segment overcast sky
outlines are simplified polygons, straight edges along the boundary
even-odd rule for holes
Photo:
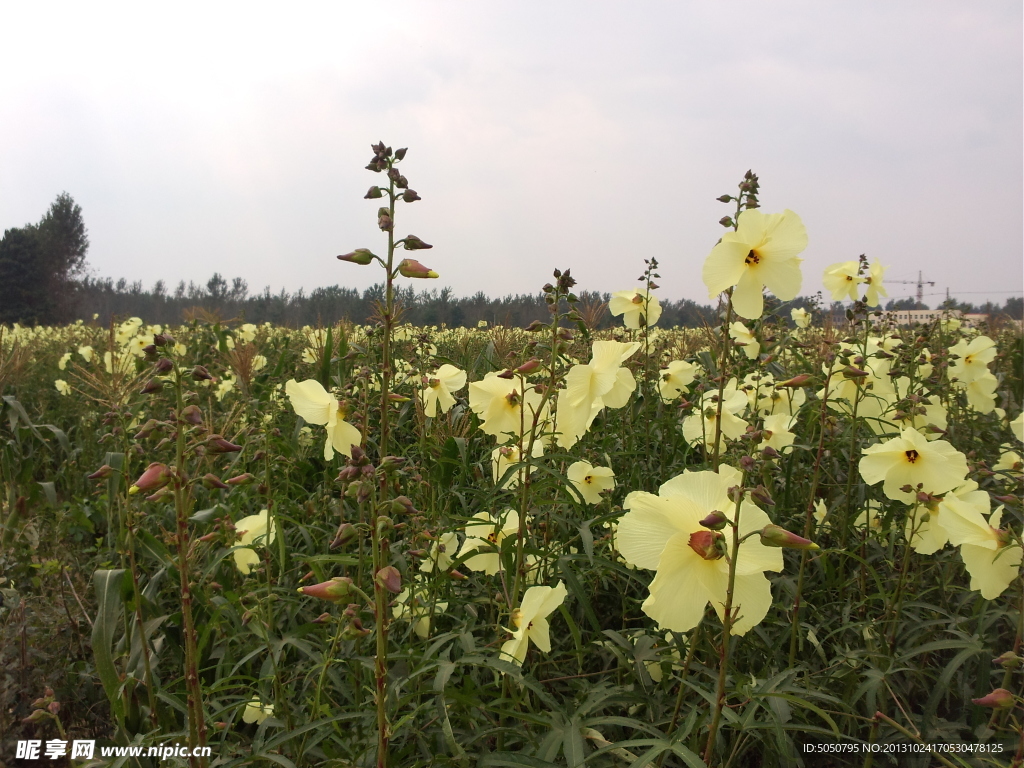
[[[555,267],[571,267],[581,289],[612,291],[635,286],[646,256],[659,258],[663,297],[709,301],[699,273],[729,208],[713,199],[732,190],[748,167],[760,175],[764,211],[794,210],[808,227],[803,294],[817,292],[823,267],[864,253],[890,267],[887,279],[936,281],[925,294],[950,292],[965,301],[1002,300],[1022,290],[1022,12],[1020,0],[884,2],[503,2],[392,2],[384,3],[203,4],[3,3],[0,12],[0,230],[38,220],[62,190],[81,204],[92,244],[88,257],[93,274],[131,280],[206,281],[213,272],[246,278],[251,290],[345,285],[362,288],[380,280],[379,269],[339,263],[334,256],[361,247],[385,250],[367,188],[381,177],[365,170],[373,141],[411,148],[401,169],[423,200],[398,209],[396,234],[414,233],[436,247],[419,255],[457,294],[536,292]],[[912,285],[890,285],[890,296],[912,295]]]

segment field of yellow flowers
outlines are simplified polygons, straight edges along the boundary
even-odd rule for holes
[[[108,327],[0,328],[0,726],[5,760],[16,740],[210,748],[210,757],[123,758],[123,765],[436,766],[671,766],[1008,765],[1022,756],[1022,339],[1017,328],[969,328],[948,317],[926,326],[898,327],[874,309],[885,294],[883,266],[857,259],[827,267],[825,282],[835,299],[854,302],[844,325],[786,305],[800,291],[806,228],[794,212],[762,213],[756,176],[747,174],[702,271],[710,296],[721,296],[721,325],[702,329],[661,328],[654,258],[636,285],[614,294],[606,307],[618,326],[595,332],[595,307],[580,307],[570,271],[555,271],[544,289],[552,320],[529,327],[419,328],[403,324],[392,286],[438,273],[396,251],[430,249],[418,236],[395,239],[396,204],[420,200],[397,169],[405,154],[379,144],[369,167],[386,179],[371,189],[387,250],[345,253],[342,268],[383,268],[387,289],[374,325],[292,329],[214,318],[163,328],[132,317]]]

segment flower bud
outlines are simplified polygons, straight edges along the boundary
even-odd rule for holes
[[[867,371],[848,365],[841,372],[845,377],[853,379],[860,378],[864,378],[869,375]]]
[[[154,369],[157,374],[165,374],[169,372],[173,369],[173,362],[167,358],[160,358],[155,365]]]
[[[763,485],[759,485],[751,491],[750,496],[753,501],[768,506],[773,506],[776,504],[767,489]]]
[[[381,207],[378,211],[378,226],[383,231],[391,231],[393,228],[393,221],[391,217],[389,209],[386,207]]]
[[[249,473],[246,473],[232,477],[225,481],[228,486],[240,486],[249,484],[255,479],[253,475]]]
[[[408,148],[400,148],[394,151],[394,156],[397,161],[402,161],[406,155]]]
[[[88,475],[88,479],[95,480],[108,478],[113,473],[113,469],[110,465],[104,464],[92,474]]]
[[[772,523],[763,528],[760,534],[761,543],[766,546],[797,549],[814,551],[820,549],[818,545],[783,528]]]
[[[729,227],[733,227],[734,225],[732,218],[728,216],[724,216],[719,222],[722,226],[727,228]]]
[[[183,408],[179,415],[179,421],[185,423],[197,426],[201,425],[203,421],[202,413],[198,406],[193,404]]]
[[[146,501],[150,501],[152,502],[161,500],[173,496],[173,491],[169,486],[165,486],[152,494],[145,497]]]
[[[402,194],[402,198],[404,202],[409,203],[420,200],[421,198],[414,190],[408,189]]]
[[[401,592],[401,576],[398,570],[393,566],[385,566],[376,573],[375,578],[376,583],[390,592],[394,594]]]
[[[149,419],[143,426],[138,433],[134,434],[134,439],[141,440],[148,438],[155,432],[162,431],[162,424],[155,419]]]
[[[372,262],[375,256],[372,252],[364,248],[359,248],[350,253],[336,256],[338,259],[344,261],[360,265],[367,265]]]
[[[1024,659],[1010,651],[1008,651],[993,659],[993,663],[1001,666],[1005,669],[1016,669],[1020,667],[1021,663]]]
[[[723,534],[717,531],[705,530],[703,531],[697,531],[691,534],[688,543],[691,549],[701,557],[706,560],[716,560],[721,558],[724,554],[723,550],[724,548],[725,538]],[[723,546],[718,545],[720,541]]]
[[[381,198],[383,193],[380,187],[376,186],[371,186],[363,199],[374,199]]]
[[[414,278],[435,278],[439,277],[438,273],[430,269],[423,265],[415,259],[403,259],[400,263],[398,269],[400,274],[405,277]]]
[[[725,528],[729,520],[723,512],[716,510],[713,511],[699,522],[700,525],[714,531],[719,531]]]
[[[213,380],[213,377],[205,367],[201,365],[198,365],[193,368],[191,375],[194,381]]]
[[[231,487],[223,482],[215,475],[211,473],[207,473],[202,479],[202,485],[208,489],[219,489],[223,490]]]
[[[380,469],[385,472],[391,472],[403,466],[407,461],[407,459],[403,457],[393,456],[384,456],[380,462]]]
[[[144,492],[154,491],[163,487],[170,481],[171,477],[170,469],[166,465],[159,463],[151,463],[148,467],[129,489],[129,494]]]
[[[546,325],[539,320],[533,320],[524,330],[531,333],[539,331],[547,327]]]
[[[238,452],[242,450],[242,446],[231,443],[219,435],[211,435],[206,444],[209,452],[215,454]]]
[[[388,532],[392,531],[394,528],[394,523],[392,519],[386,515],[378,515],[376,525],[377,534],[380,538],[386,536]]]
[[[432,245],[425,242],[416,236],[409,234],[403,241],[403,247],[407,250],[412,250],[429,249],[433,247]]]
[[[1011,692],[1002,688],[997,688],[985,696],[977,699],[972,699],[972,704],[999,709],[1014,707],[1015,698]]]
[[[808,374],[800,374],[791,378],[781,382],[777,382],[775,385],[776,388],[797,388],[805,386],[810,382],[812,377]]]
[[[537,358],[532,358],[515,369],[515,372],[519,374],[528,374],[534,372],[540,367],[541,363]]]
[[[297,588],[298,593],[308,596],[326,600],[332,602],[338,602],[349,597],[352,593],[352,579],[345,577],[333,577],[332,579],[315,585]]]
[[[330,545],[330,549],[337,549],[350,541],[357,536],[358,532],[356,528],[350,523],[342,523],[339,527],[333,540]]]
[[[161,391],[163,387],[163,382],[156,378],[152,378],[145,384],[141,391],[141,394],[152,394]]]

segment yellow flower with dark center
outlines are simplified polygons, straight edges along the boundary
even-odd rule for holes
[[[888,498],[913,504],[918,491],[933,494],[943,494],[963,484],[968,471],[966,457],[947,442],[941,440],[929,441],[914,428],[903,429],[900,436],[879,444],[863,449],[859,467],[860,474],[866,483],[873,484],[884,481],[883,491]]]
[[[524,595],[520,607],[512,612],[512,620],[515,627],[512,638],[503,644],[500,654],[501,658],[520,665],[524,662],[530,641],[546,654],[551,650],[548,616],[564,602],[567,592],[563,584],[559,581],[554,587],[542,586],[531,587]]]
[[[701,275],[712,299],[733,286],[732,302],[734,309],[739,316],[749,319],[759,318],[763,311],[763,288],[767,287],[780,299],[787,301],[796,297],[802,282],[799,254],[807,247],[807,232],[799,216],[790,210],[777,214],[765,214],[756,208],[742,212],[739,216],[737,230],[725,234],[706,259]]]

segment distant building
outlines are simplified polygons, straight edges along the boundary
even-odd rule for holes
[[[931,310],[923,309],[918,310],[899,310],[886,312],[879,318],[874,316],[873,321],[876,325],[885,320],[901,326],[907,326],[917,324],[926,324],[942,318],[958,319],[964,327],[977,327],[981,324],[989,321],[989,315],[981,313],[964,314],[960,310],[942,309]]]

